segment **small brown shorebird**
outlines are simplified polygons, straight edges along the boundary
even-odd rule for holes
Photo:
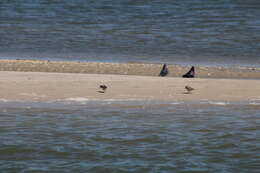
[[[103,90],[101,91],[100,92],[104,93],[108,87],[105,85],[100,85],[99,87]]]
[[[185,87],[186,91],[187,89],[187,94],[190,94],[191,92],[191,91],[195,90],[195,89],[187,85]]]

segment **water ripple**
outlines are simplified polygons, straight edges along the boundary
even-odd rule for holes
[[[124,172],[250,172],[258,172],[260,141],[258,135],[260,131],[258,107],[252,107],[248,104],[244,105],[229,104],[225,106],[208,104],[204,105],[184,104],[168,104],[161,106],[156,105],[156,109],[151,108],[152,104],[145,108],[122,106],[118,106],[99,104],[61,104],[54,103],[42,104],[30,103],[16,104],[6,103],[0,107],[4,112],[0,111],[0,169],[5,172]]]

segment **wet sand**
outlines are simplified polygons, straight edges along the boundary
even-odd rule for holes
[[[67,73],[27,72],[0,71],[0,100],[35,101],[47,101],[64,100],[72,98],[97,99],[103,100],[108,99],[114,99],[133,100],[131,99],[144,100],[173,101],[243,101],[260,100],[260,80],[236,79],[222,79],[200,78],[189,79],[170,77],[144,76],[128,75],[83,74]],[[187,84],[195,89],[191,94],[187,94],[184,88]],[[100,93],[99,85],[104,84],[108,86],[108,88],[105,93]]]

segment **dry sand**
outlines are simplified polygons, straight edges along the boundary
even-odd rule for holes
[[[138,99],[145,100],[178,101],[201,101],[205,100],[214,101],[246,101],[260,99],[260,80],[232,79],[218,79],[200,78],[188,79],[169,77],[140,76],[130,75],[115,75],[93,74],[54,73],[34,72],[22,72],[0,71],[0,99],[34,101],[46,101],[61,100],[71,98],[106,99]],[[196,89],[190,94],[185,94],[185,85],[188,85]],[[99,85],[104,84],[108,86],[106,93],[99,93]]]

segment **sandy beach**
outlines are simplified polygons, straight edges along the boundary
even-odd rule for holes
[[[260,99],[260,80],[234,79],[221,79],[199,78],[189,79],[170,77],[144,76],[126,75],[85,74],[65,73],[28,72],[0,71],[0,99],[9,100],[36,101],[47,101],[64,100],[73,98],[98,99],[102,100],[109,99],[117,99],[132,100],[130,99],[145,100],[172,101],[247,101]],[[195,89],[191,94],[187,94],[184,88],[187,84]],[[99,85],[104,84],[108,86],[108,88],[105,93],[100,93]]]

